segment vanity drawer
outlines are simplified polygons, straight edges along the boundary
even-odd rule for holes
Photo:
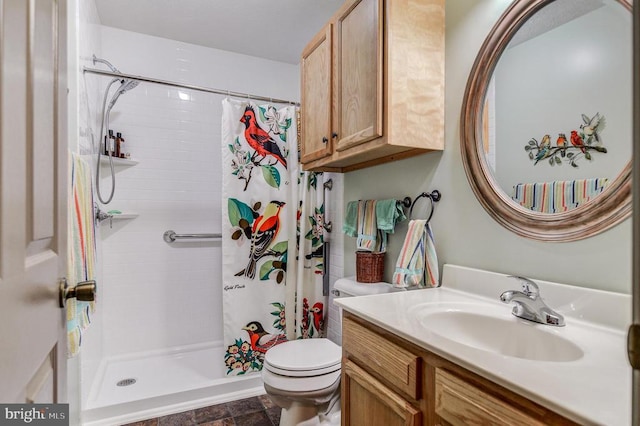
[[[454,425],[485,424],[498,425],[512,425],[516,424],[532,426],[542,426],[546,425],[535,418],[462,379],[442,369],[436,368],[435,383],[435,413],[449,424]]]
[[[401,390],[409,396],[417,400],[420,393],[418,376],[420,357],[393,343],[376,333],[345,317],[343,324],[343,349],[349,356],[358,360],[369,370],[378,374],[385,379],[385,381]]]

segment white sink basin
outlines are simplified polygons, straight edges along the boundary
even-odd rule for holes
[[[533,323],[517,318],[511,314],[513,305],[499,302],[499,296],[505,291],[514,289],[514,280],[505,275],[445,264],[441,287],[437,288],[349,298],[339,298],[334,301],[346,311],[497,384],[517,393],[580,424],[617,425],[630,425],[632,406],[631,383],[632,371],[627,358],[627,329],[631,321],[631,299],[629,295],[541,281],[536,281],[547,305],[565,317],[566,327],[556,327]]]
[[[503,315],[486,312],[495,307],[485,308],[470,304],[462,307],[434,307],[415,310],[420,325],[431,332],[445,338],[470,347],[511,357],[537,361],[564,362],[575,361],[583,357],[584,353],[576,344],[559,335],[562,330],[558,328],[526,321],[509,314]]]

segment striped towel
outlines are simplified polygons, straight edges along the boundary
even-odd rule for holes
[[[71,175],[71,190],[72,200],[69,204],[68,251],[68,278],[70,287],[80,281],[93,279],[95,275],[96,247],[93,192],[91,168],[84,160],[75,154],[72,154],[70,167]],[[94,312],[95,306],[94,302],[85,302],[70,298],[67,302],[67,317],[68,353],[69,357],[76,355],[80,349],[82,333],[90,324],[90,315]]]
[[[427,235],[426,236],[426,252],[425,256],[426,262],[425,287],[437,287],[439,284],[439,274],[437,254],[435,248],[435,242],[433,233],[430,225],[428,222],[426,228]]]
[[[358,202],[357,225],[357,250],[361,250],[373,252],[386,252],[386,234],[377,229],[376,212],[376,200],[362,200]]]
[[[404,243],[398,258],[392,280],[393,287],[403,288],[415,286],[423,287],[434,287],[438,285],[439,281],[439,274],[437,257],[435,249],[433,234],[429,223],[425,220],[413,220],[410,221]]]
[[[528,209],[539,212],[548,213],[557,213],[567,211],[575,208],[591,200],[603,191],[607,187],[609,182],[607,178],[591,178],[566,181],[560,181],[536,183],[520,184],[515,185],[512,199],[522,206]]]

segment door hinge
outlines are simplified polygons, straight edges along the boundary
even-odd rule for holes
[[[629,329],[628,336],[628,355],[629,361],[633,369],[640,370],[640,324],[632,324]]]

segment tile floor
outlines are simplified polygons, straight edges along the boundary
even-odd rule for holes
[[[280,421],[280,408],[275,405],[267,395],[234,401],[157,418],[131,423],[124,426],[190,426],[194,425],[205,426],[278,426]]]

